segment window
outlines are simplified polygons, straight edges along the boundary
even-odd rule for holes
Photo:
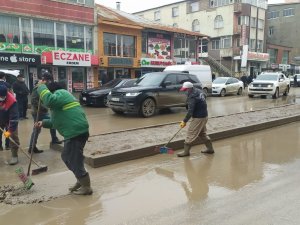
[[[220,40],[212,40],[212,50],[215,50],[220,49]]]
[[[199,5],[199,1],[195,1],[193,2],[188,2],[187,5],[187,12],[190,13],[199,11],[200,9]]]
[[[252,28],[256,28],[256,18],[255,17],[251,17],[250,25]]]
[[[258,40],[257,43],[257,52],[263,52],[263,41],[262,40]]]
[[[67,43],[67,48],[84,49],[84,26],[77,25],[73,24],[67,24],[67,31],[66,35]]]
[[[264,29],[264,20],[260,19],[258,19],[258,29]]]
[[[33,23],[33,29],[34,45],[47,46],[53,47],[55,46],[54,41],[54,24],[53,22],[38,20],[34,20]]]
[[[268,34],[270,38],[274,33],[274,27],[272,26],[270,28],[269,26],[269,31]]]
[[[19,43],[20,43],[19,23],[19,19],[16,17],[8,16],[4,16],[0,15],[0,42]]]
[[[92,51],[93,49],[93,28],[91,27],[87,27],[86,25],[85,29],[86,37],[86,51]]]
[[[159,21],[160,19],[160,11],[155,11],[154,14],[154,19],[155,21]]]
[[[210,8],[217,7],[219,7],[231,4],[233,3],[233,0],[211,0],[210,3]]]
[[[190,81],[189,77],[185,75],[180,74],[182,75],[177,75],[177,80],[178,80],[177,84],[183,84],[185,82]]]
[[[77,3],[81,4],[85,4],[85,0],[77,0]]]
[[[199,20],[195,19],[192,23],[192,31],[196,32],[200,32],[200,25]]]
[[[56,23],[56,39],[57,47],[60,48],[65,48],[64,37],[64,24]]]
[[[276,63],[277,59],[276,61],[277,57],[278,51],[277,49],[268,49],[269,57],[270,64],[271,63]]]
[[[178,28],[178,24],[177,23],[173,23],[173,27]]]
[[[283,15],[284,17],[293,16],[295,15],[294,8],[287,8],[289,9],[284,9],[283,11]]]
[[[224,36],[226,37],[222,37],[221,40],[221,46],[219,47],[224,48],[231,48],[232,46],[232,40],[231,36]]]
[[[238,25],[244,25],[249,26],[249,16],[240,16],[238,20]]]
[[[142,32],[142,53],[146,53],[145,54],[147,53],[147,47],[148,49],[147,42],[147,38],[148,40],[147,33],[143,32]]]
[[[225,27],[224,26],[224,24],[223,19],[221,15],[219,15],[215,17],[214,24],[214,28],[217,29]]]
[[[172,17],[178,17],[179,15],[179,11],[178,7],[173,7],[172,10]]]
[[[112,56],[131,57],[135,57],[136,53],[135,42],[135,37],[133,36],[125,35],[121,35],[108,33],[104,33],[104,51],[105,55]]]
[[[285,50],[284,52],[283,50],[283,54],[281,63],[284,64],[289,64],[288,61],[289,52]]]
[[[270,11],[272,12],[268,12],[268,19],[274,19],[279,18],[280,12],[278,11]]]
[[[167,76],[164,82],[167,83],[165,82],[170,82],[172,86],[173,85],[176,85],[176,76],[173,75],[175,74],[171,74]]]
[[[255,51],[256,39],[250,39],[250,50]]]
[[[31,32],[31,23],[30,19],[22,19],[22,36],[23,44],[30,44],[32,43]]]

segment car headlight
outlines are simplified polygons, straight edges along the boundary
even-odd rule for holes
[[[111,91],[110,91],[108,95],[111,95]]]
[[[248,87],[253,87],[253,84],[251,82]]]
[[[129,97],[134,97],[139,95],[141,93],[139,92],[135,92],[131,93],[126,93],[126,96]]]
[[[266,86],[269,88],[274,86],[272,85],[274,84],[270,84]]]

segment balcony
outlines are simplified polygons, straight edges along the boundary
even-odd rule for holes
[[[233,52],[232,49],[233,48],[228,48],[224,49],[220,49],[220,56],[223,57],[232,57]]]
[[[238,14],[242,12],[242,4],[240,3],[234,3],[234,13]]]
[[[233,31],[234,35],[240,35],[241,33],[241,25],[237,25],[236,27],[235,25]]]
[[[233,55],[236,56],[240,56],[241,54],[241,48],[239,47],[234,47],[233,50]]]

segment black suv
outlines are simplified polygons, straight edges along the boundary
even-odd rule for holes
[[[137,80],[134,86],[127,88],[112,89],[112,90],[108,96],[108,105],[115,113],[120,114],[127,112],[133,112],[137,113],[143,117],[149,117],[154,115],[157,109],[176,107],[186,107],[186,96],[184,92],[180,92],[179,90],[184,82],[189,81],[195,84],[196,87],[202,87],[200,82],[195,75],[183,73],[167,72],[154,72],[152,73],[147,73]]]

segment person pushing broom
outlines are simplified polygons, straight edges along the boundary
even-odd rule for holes
[[[61,157],[68,169],[72,171],[77,180],[74,186],[68,189],[73,193],[79,195],[91,195],[93,191],[90,184],[90,177],[84,166],[84,159],[83,150],[89,136],[89,125],[84,112],[80,104],[73,95],[63,88],[61,84],[52,80],[49,80],[45,77],[42,78],[38,85],[37,91],[44,106],[50,108],[51,115],[49,119],[44,119],[36,123],[35,126],[39,128],[43,127],[56,129],[64,138],[64,148],[61,154]]]

